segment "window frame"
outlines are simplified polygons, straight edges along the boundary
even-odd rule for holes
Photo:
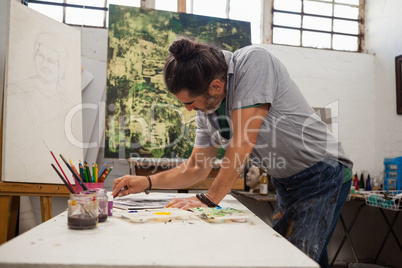
[[[260,44],[277,44],[273,42],[273,28],[278,28],[296,30],[300,31],[300,40],[299,45],[285,44],[281,43],[276,45],[281,45],[299,47],[316,49],[340,51],[351,52],[364,52],[365,48],[364,39],[364,18],[365,0],[359,0],[359,19],[352,19],[333,16],[327,16],[307,13],[286,11],[274,9],[274,1],[280,1],[278,0],[261,0],[261,13],[260,36]],[[108,7],[106,7],[108,1],[104,0],[105,7],[88,6],[66,3],[66,0],[62,3],[58,3],[51,0],[46,1],[42,0],[21,0],[22,3],[29,6],[29,3],[57,6],[63,7],[63,15],[62,22],[71,26],[78,26],[90,28],[98,28],[107,29],[107,17]],[[322,18],[331,19],[332,25],[331,31],[325,31],[319,30],[285,26],[273,24],[275,11],[276,12],[291,14],[296,15],[300,15],[302,20],[303,16],[308,16]],[[104,10],[103,26],[85,25],[66,23],[66,7],[83,8],[94,10]],[[302,36],[303,31],[322,33],[327,33],[331,35],[331,44],[330,48],[323,48],[308,46],[303,46],[302,40]],[[333,49],[333,35],[353,36],[358,38],[357,51],[351,50]],[[333,31],[333,20],[353,21],[357,21],[359,26],[358,34],[342,33]],[[187,12],[186,0],[177,0],[177,12]],[[155,8],[155,0],[141,0],[140,3],[142,8]],[[326,2],[324,3],[341,4],[333,1],[331,2]],[[189,12],[192,13],[191,2]],[[227,0],[227,9],[229,4],[230,0]],[[345,4],[341,5],[354,6],[356,5]],[[320,0],[310,0],[313,1],[324,2]],[[264,16],[264,14],[271,14],[271,16]],[[228,10],[226,10],[227,15],[229,17]],[[305,0],[299,0],[303,2]]]
[[[62,3],[54,2],[51,0],[46,1],[42,0],[21,0],[21,3],[29,7],[29,3],[35,4],[39,4],[55,6],[59,6],[63,7],[63,17],[61,22],[68,25],[75,26],[81,26],[91,28],[99,28],[108,29],[106,24],[107,20],[108,9],[107,5],[108,1],[104,0],[104,7],[91,6],[85,5],[72,4],[66,3],[66,0]],[[72,24],[66,23],[66,9],[67,7],[88,9],[93,10],[103,10],[104,12],[103,26],[86,25]],[[140,0],[141,8],[155,8],[155,0]],[[186,12],[186,0],[177,0],[177,8],[178,12]]]
[[[280,45],[286,45],[298,47],[302,47],[316,49],[324,49],[337,51],[354,52],[364,52],[364,16],[365,0],[359,0],[359,4],[358,6],[351,4],[342,3],[338,3],[333,0],[331,2],[322,0],[308,0],[310,1],[322,3],[332,4],[332,15],[334,12],[334,6],[337,5],[356,7],[359,9],[359,14],[357,19],[348,18],[324,15],[309,13],[304,12],[304,0],[300,0],[302,5],[300,12],[289,11],[285,10],[275,9],[274,6],[274,1],[281,1],[279,0],[271,0],[271,23],[272,21],[270,34],[271,34],[270,40],[272,44],[276,44],[273,42],[274,36],[274,28],[285,29],[300,31],[300,38],[299,45],[286,44],[280,43]],[[330,34],[331,39],[329,48],[322,48],[307,46],[303,46],[303,32],[310,32]],[[331,20],[331,30],[329,31],[303,28],[303,17],[305,16],[329,19]],[[353,50],[333,49],[333,41],[334,35],[348,36],[357,37],[357,51]],[[284,14],[299,15],[300,17],[300,23],[301,27],[294,27],[274,24],[274,20],[275,12]],[[336,20],[349,21],[358,22],[358,33],[354,34],[339,32],[335,32],[333,29],[335,19]]]

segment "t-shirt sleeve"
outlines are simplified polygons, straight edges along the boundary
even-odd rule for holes
[[[280,64],[278,60],[271,55],[268,51],[262,48],[253,48],[239,55],[236,61],[237,70],[234,76],[234,81],[235,85],[234,92],[234,100],[232,109],[237,109],[248,106],[252,106],[258,104],[272,103],[276,93],[278,81],[276,64]]]
[[[213,145],[212,139],[211,138],[210,127],[208,127],[208,120],[206,116],[205,115],[201,115],[200,112],[197,112],[196,119],[196,127],[197,125],[195,140],[194,146],[199,147],[209,147]]]

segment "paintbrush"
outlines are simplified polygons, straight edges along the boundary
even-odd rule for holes
[[[58,175],[63,182],[67,187],[71,193],[75,194],[75,192],[71,185],[70,186],[60,173],[57,169],[52,163],[51,165]]]
[[[56,172],[67,187],[72,194],[75,194],[75,191],[74,190],[67,182],[62,176],[55,166],[52,163],[51,165]],[[93,217],[92,213],[86,208],[84,204],[79,203],[79,204],[86,213],[91,217]]]
[[[63,156],[64,155],[60,154],[61,159],[62,159],[73,175],[76,181],[79,183],[83,190],[88,190],[88,189],[79,177],[74,171]]]
[[[43,140],[47,147],[53,157],[57,164],[64,176],[67,182],[70,186],[72,189],[72,186],[66,175],[60,165],[53,153],[50,149],[50,148],[44,138],[43,139]]]

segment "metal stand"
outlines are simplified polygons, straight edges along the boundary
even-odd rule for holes
[[[345,233],[343,238],[331,262],[330,267],[333,267],[335,261],[346,240],[347,239],[351,247],[355,261],[358,263],[359,261],[352,241],[350,237],[350,232],[352,231],[353,227],[363,208],[368,206],[366,203],[362,203],[357,209],[351,222],[347,228],[341,213],[340,219],[343,229]],[[400,252],[402,252],[402,246],[394,230],[395,224],[400,213],[400,211],[393,211],[396,213],[393,217],[391,223],[387,218],[382,208],[378,207],[378,209],[386,222],[388,229],[375,258],[373,263],[377,263],[379,257],[390,235],[392,234],[399,248]]]
[[[366,205],[365,203],[362,203],[358,208],[348,228],[346,228],[346,225],[343,218],[342,213],[340,215],[340,220],[345,233],[343,238],[334,256],[330,265],[330,267],[333,267],[333,265],[336,259],[346,240],[346,238],[349,242],[351,246],[354,257],[356,262],[358,262],[358,260],[356,252],[354,246],[350,237],[350,233],[363,207],[367,206]]]

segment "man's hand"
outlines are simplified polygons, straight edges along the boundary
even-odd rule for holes
[[[203,207],[208,207],[203,203],[196,197],[190,197],[188,198],[175,198],[170,201],[167,205],[166,207],[171,208],[179,208],[185,210],[189,210],[190,208]]]
[[[148,179],[144,176],[139,176],[125,175],[125,176],[115,179],[113,185],[113,189],[112,196],[114,197],[119,196],[119,197],[127,195],[142,192],[149,188],[149,183]]]

